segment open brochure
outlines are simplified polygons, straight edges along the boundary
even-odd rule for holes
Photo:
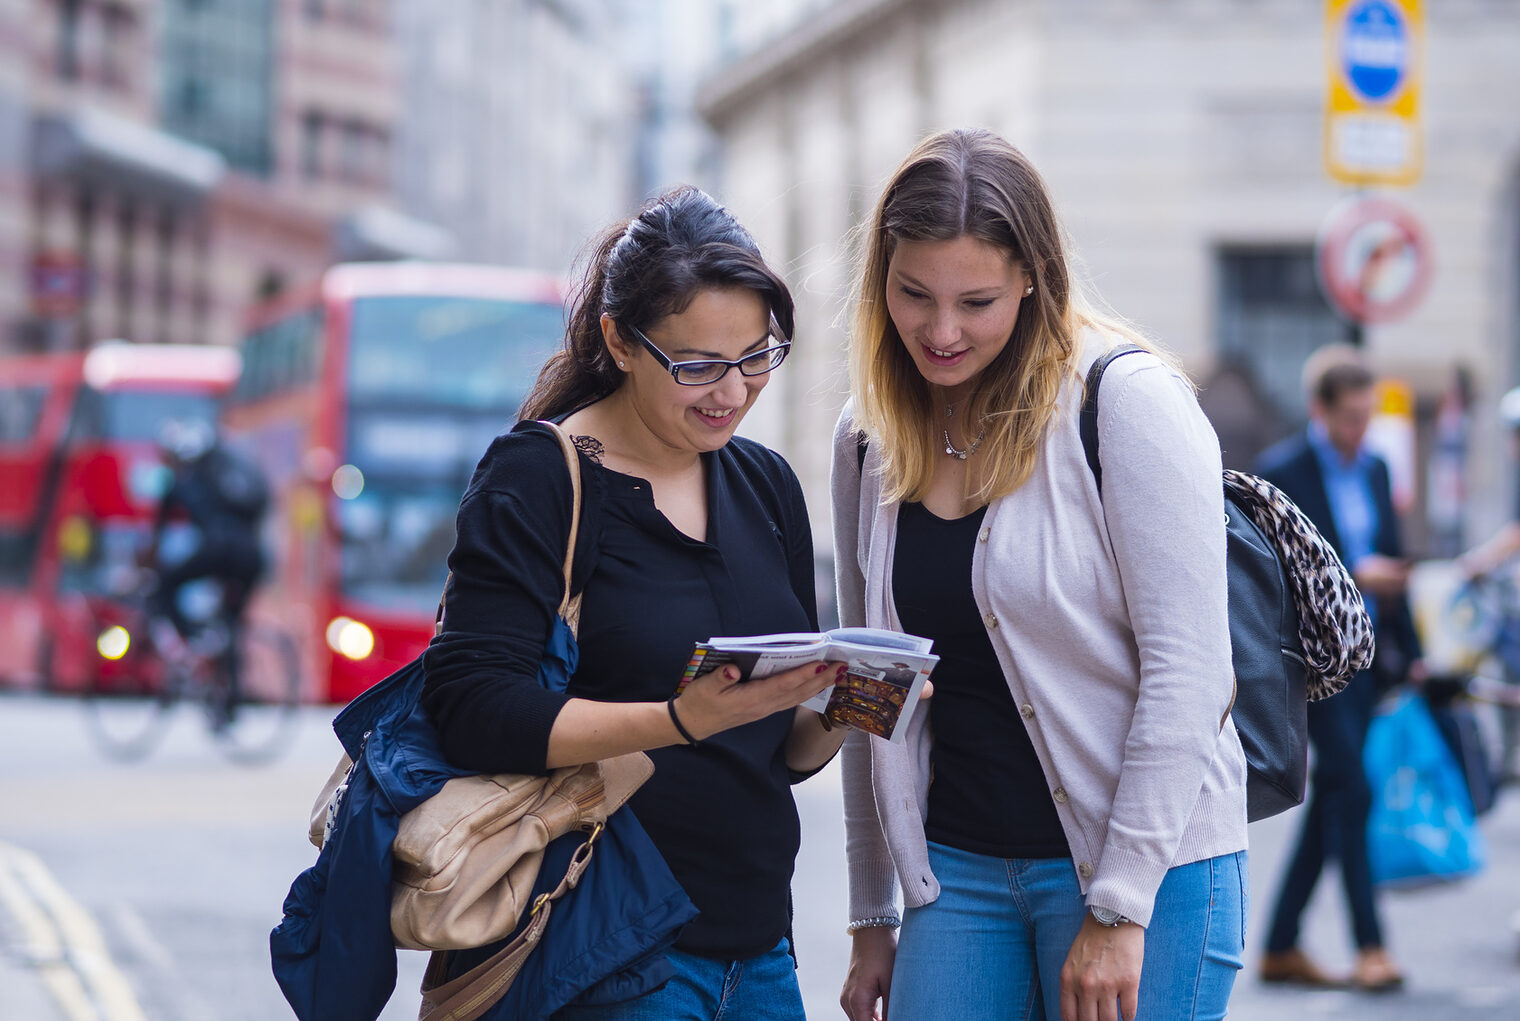
[[[851,627],[820,633],[777,634],[743,637],[716,637],[696,645],[677,691],[696,676],[732,663],[741,670],[741,680],[762,679],[814,661],[847,662],[850,667],[834,687],[803,703],[823,715],[833,724],[849,727],[895,741],[900,741],[913,715],[923,687],[938,659],[929,639],[875,628]]]

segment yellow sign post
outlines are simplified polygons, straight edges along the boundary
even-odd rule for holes
[[[1421,175],[1423,152],[1419,115],[1424,36],[1422,0],[1326,0],[1327,83],[1324,136],[1324,159],[1327,172],[1334,180],[1353,185],[1413,185]]]

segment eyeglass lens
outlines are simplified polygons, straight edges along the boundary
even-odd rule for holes
[[[674,365],[678,382],[694,384],[713,382],[722,377],[729,368],[731,363],[720,361],[692,361]],[[738,366],[742,374],[751,376],[763,374],[777,367],[786,356],[787,346],[777,344],[739,361]]]

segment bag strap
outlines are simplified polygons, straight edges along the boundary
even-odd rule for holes
[[[540,420],[541,424],[551,429],[559,442],[568,470],[572,493],[572,511],[566,549],[563,564],[563,594],[559,609],[559,615],[570,627],[572,634],[577,633],[582,593],[572,593],[572,574],[581,516],[582,500],[582,481],[579,454],[569,433],[552,421]]]
[[[1143,352],[1144,348],[1134,344],[1124,344],[1115,347],[1106,352],[1093,363],[1086,376],[1085,395],[1080,414],[1079,428],[1086,459],[1095,480],[1100,497],[1102,492],[1102,471],[1099,456],[1098,419],[1098,395],[1103,375],[1110,364],[1118,358],[1132,353]]]
[[[431,956],[422,982],[419,1021],[475,1021],[499,1001],[541,939],[552,910],[552,904],[576,886],[593,854],[593,843],[602,832],[603,824],[598,823],[584,842],[572,855],[566,874],[554,890],[540,895],[532,905],[527,923],[520,933],[490,958],[453,979],[446,982],[448,953],[435,951]]]
[[[563,565],[564,589],[558,612],[570,627],[572,634],[577,633],[582,594],[572,592],[572,572],[582,510],[582,479],[578,451],[568,433],[555,423],[540,419],[539,423],[554,432],[567,466],[572,492],[572,514]],[[447,593],[453,575],[450,571],[441,595],[435,616],[434,637],[442,633]]]
[[[605,826],[599,822],[572,856],[565,875],[553,890],[536,897],[523,930],[496,954],[452,980],[446,981],[448,953],[433,952],[424,976],[419,1021],[476,1021],[498,1002],[540,942],[554,903],[577,885],[593,854],[594,844]],[[540,421],[555,433],[568,469],[572,493],[572,515],[563,564],[564,593],[558,611],[574,634],[578,626],[582,593],[572,593],[572,573],[582,507],[582,481],[578,452],[568,433],[553,422]],[[444,601],[440,600],[437,627],[441,630]]]

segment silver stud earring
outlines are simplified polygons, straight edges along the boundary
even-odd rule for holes
[[[1024,294],[1026,297],[1032,295],[1034,288],[1032,284],[1026,287]]]
[[[626,368],[626,363],[622,361],[618,361],[618,366],[621,368]]]

